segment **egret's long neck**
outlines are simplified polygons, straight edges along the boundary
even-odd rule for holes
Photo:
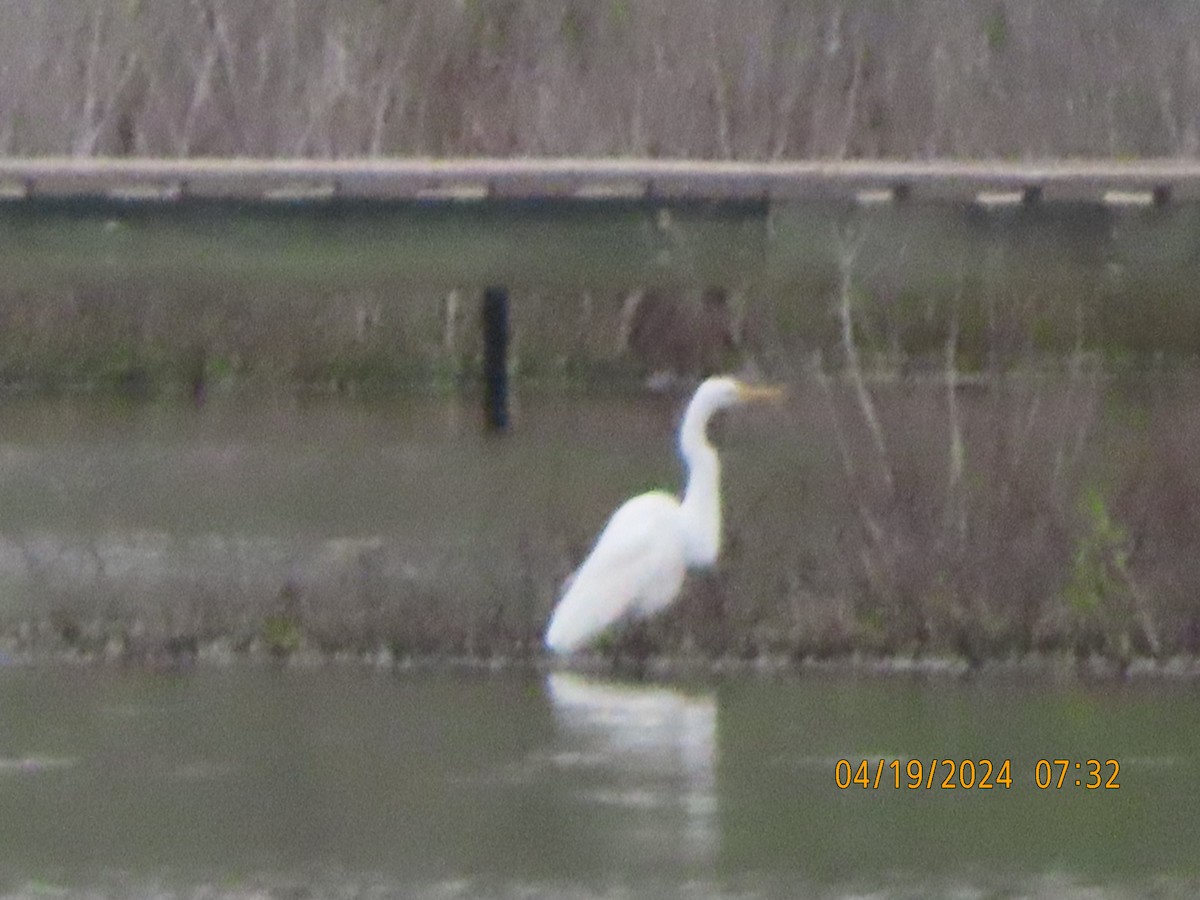
[[[688,470],[686,487],[681,506],[686,530],[687,562],[694,566],[710,566],[716,561],[719,551],[721,527],[720,492],[720,469],[717,453],[707,439],[706,428],[711,410],[706,409],[696,410],[694,405],[687,410],[680,431],[680,450]]]

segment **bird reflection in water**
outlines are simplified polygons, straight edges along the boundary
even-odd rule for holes
[[[713,861],[717,849],[716,738],[716,703],[711,693],[694,693],[666,686],[613,682],[560,671],[547,675],[547,691],[558,727],[560,748],[553,758],[557,767],[588,770],[586,798],[587,802],[621,809],[646,818],[650,839],[669,842],[693,862]]]

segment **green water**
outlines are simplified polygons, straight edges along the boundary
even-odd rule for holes
[[[865,353],[941,361],[950,318],[956,318],[960,365],[967,370],[1085,348],[1118,363],[1196,352],[1197,310],[1188,298],[1198,271],[1199,206],[1116,210],[1096,204],[1061,203],[988,210],[961,204],[714,204],[671,201],[423,203],[144,203],[32,200],[0,205],[0,261],[6,273],[0,308],[12,308],[6,377],[45,379],[83,353],[85,374],[97,378],[132,352],[139,365],[173,371],[164,356],[208,353],[243,372],[286,369],[289,377],[312,380],[312,369],[362,355],[383,355],[389,373],[444,372],[449,361],[437,330],[437,305],[451,289],[472,300],[486,284],[503,284],[513,291],[518,348],[529,371],[554,372],[613,362],[618,342],[614,321],[623,297],[643,287],[726,288],[744,331],[744,352],[772,364],[817,349],[838,360],[840,334],[833,308],[845,271],[854,289],[856,337]],[[353,338],[356,303],[376,307],[382,330]],[[38,317],[53,310],[56,329]],[[62,336],[84,328],[74,345]]]
[[[287,289],[291,294],[327,290],[441,288],[497,282],[519,288],[629,286],[647,278],[723,283],[744,277],[764,261],[765,207],[761,204],[678,204],[668,213],[651,203],[618,201],[599,203],[367,203],[348,201],[288,204],[192,202],[180,206],[99,201],[36,201],[0,205],[0,257],[10,274],[7,286],[39,289],[60,285],[84,286],[118,284],[136,292],[194,292],[217,285],[232,292]]]
[[[373,674],[359,669],[283,670],[245,666],[160,677],[108,669],[0,668],[0,892],[22,895],[290,895],[299,889],[317,896],[565,896],[1186,897],[1199,885],[1200,802],[1191,786],[1200,775],[1195,736],[1200,717],[1190,687],[1034,686],[1001,680],[733,679],[705,685],[622,684],[564,674]],[[839,759],[934,759],[1011,760],[1012,787],[987,790],[837,787],[834,770]],[[1037,788],[1034,773],[1038,758],[1119,759],[1119,789]]]

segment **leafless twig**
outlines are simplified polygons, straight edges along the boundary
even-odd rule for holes
[[[854,387],[863,418],[870,432],[878,454],[880,474],[889,495],[894,491],[894,479],[884,433],[870,393],[865,383],[854,334],[854,326],[852,304],[854,263],[862,242],[862,236],[852,241],[844,234],[839,236],[840,253],[839,258],[840,280],[838,309],[841,326],[842,345],[846,360],[847,373]]]

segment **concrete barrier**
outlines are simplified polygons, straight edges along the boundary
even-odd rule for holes
[[[296,201],[328,199],[462,201],[487,199],[534,200],[570,198],[597,201],[611,198],[716,201],[800,201],[812,199],[856,200],[869,203],[913,202],[1002,203],[1088,202],[1120,206],[1200,201],[1200,162],[1164,160],[1125,162],[1079,160],[1026,163],[998,161],[824,161],[762,162],[622,159],[373,159],[333,160],[70,158],[0,159],[0,201],[37,197],[76,198],[102,197],[133,202],[181,202],[189,198]]]

